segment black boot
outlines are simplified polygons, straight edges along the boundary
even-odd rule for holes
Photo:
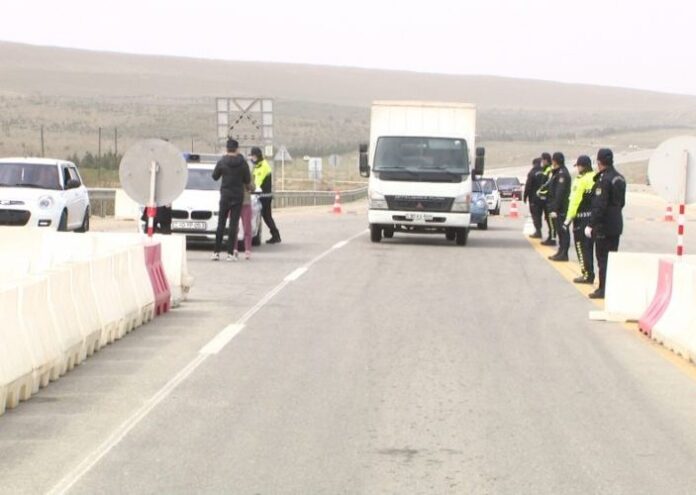
[[[537,231],[536,232],[529,236],[529,238],[534,239],[541,239],[542,237],[542,236],[541,232]]]
[[[540,244],[544,246],[556,246],[556,241],[552,239],[549,238],[544,241],[543,240]]]
[[[276,244],[281,243],[281,239],[280,236],[279,231],[275,230],[277,231],[272,232],[272,234],[271,238],[266,241],[267,244]]]
[[[583,284],[592,285],[594,282],[594,276],[592,275],[590,276],[580,276],[574,279],[573,282],[577,284]]]

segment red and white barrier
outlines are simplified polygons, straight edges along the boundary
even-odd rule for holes
[[[675,262],[673,266],[673,272],[671,296],[666,310],[652,328],[652,338],[666,347],[689,360],[691,354],[690,350],[692,343],[696,338],[696,266],[683,262]]]
[[[668,308],[670,300],[672,296],[674,261],[667,259],[661,259],[659,263],[657,286],[654,296],[649,306],[639,320],[640,331],[651,337],[653,328],[662,317]]]
[[[159,315],[169,311],[171,299],[171,293],[161,260],[161,244],[154,243],[145,246],[145,262],[154,292],[155,302],[155,314]]]

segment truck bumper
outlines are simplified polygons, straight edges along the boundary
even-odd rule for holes
[[[433,212],[411,212],[388,210],[374,210],[368,210],[368,220],[370,224],[375,224],[387,226],[393,226],[400,230],[409,230],[421,232],[433,231],[437,232],[452,228],[469,228],[471,223],[471,217],[469,213]]]

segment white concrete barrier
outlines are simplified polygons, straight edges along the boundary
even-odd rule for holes
[[[74,302],[71,289],[72,283],[70,269],[66,266],[54,268],[47,273],[48,289],[48,309],[56,331],[59,348],[63,356],[63,365],[61,369],[61,374],[71,370],[84,359],[84,340],[80,320],[74,309]]]
[[[83,356],[90,356],[102,347],[101,342],[101,338],[103,331],[103,327],[100,318],[94,293],[91,282],[91,267],[89,261],[83,261],[68,265],[71,276],[71,293],[73,305],[72,307],[79,322],[81,332],[83,341],[83,347],[82,352]]]
[[[0,329],[0,415],[4,412],[6,407],[13,408],[17,406],[20,400],[25,400],[29,399],[34,389],[34,376],[33,355],[29,348],[30,339],[24,334],[19,315],[20,290],[18,286],[8,287],[0,288],[0,314],[3,320]]]
[[[128,250],[124,250],[111,255],[112,261],[114,281],[121,301],[126,334],[142,324],[142,313],[136,297],[135,288],[135,283],[131,275],[129,256]]]
[[[113,275],[113,256],[103,255],[90,261],[91,279],[91,287],[102,327],[102,333],[99,346],[102,347],[122,337],[125,333],[126,323],[124,318],[125,314],[119,293],[119,289]]]
[[[48,308],[49,291],[47,277],[28,277],[18,284],[20,290],[20,294],[18,307],[21,329],[32,356],[32,362],[34,373],[34,392],[38,391],[38,387],[48,385],[49,381],[58,379],[64,367],[63,358],[56,329]]]
[[[614,252],[609,255],[604,311],[590,311],[590,319],[612,321],[637,321],[643,314],[650,304],[655,294],[657,283],[659,263],[659,259],[668,259],[675,260],[677,256],[654,253],[640,253]],[[696,260],[696,256],[685,256],[685,260],[690,263]]]
[[[162,262],[170,287],[172,294],[172,306],[175,307],[179,306],[181,302],[187,299],[189,291],[193,285],[194,279],[188,271],[186,237],[183,235],[172,234],[174,235],[156,235],[155,240],[161,243],[162,249]]]
[[[139,220],[141,215],[140,208],[138,204],[134,201],[121,189],[116,189],[115,200],[115,218],[119,220]]]
[[[696,320],[696,266],[686,260],[677,262],[673,266],[673,282],[671,299],[665,312],[652,329],[652,338],[666,347],[688,359],[690,358],[690,349],[692,341],[696,338],[696,332],[693,324]]]

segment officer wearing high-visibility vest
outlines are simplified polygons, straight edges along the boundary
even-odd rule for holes
[[[564,223],[564,229],[569,229],[572,222],[573,228],[573,238],[578,259],[580,263],[582,275],[574,279],[575,284],[593,284],[595,277],[593,257],[594,253],[594,240],[585,236],[584,232],[590,221],[593,190],[595,183],[591,160],[589,156],[581,155],[576,162],[577,177],[573,180],[567,217]]]
[[[547,223],[548,233],[547,239],[541,242],[542,245],[549,246],[556,246],[556,230],[553,222],[549,215],[548,204],[548,193],[551,182],[552,174],[552,156],[547,152],[541,153],[541,167],[546,179],[544,184],[537,192],[537,196],[542,204],[545,222]]]
[[[251,156],[250,159],[254,164],[253,174],[255,183],[261,194],[260,200],[262,207],[262,216],[265,223],[269,229],[272,237],[266,241],[269,244],[281,243],[281,237],[272,216],[272,169],[264,157],[261,149],[257,147],[253,147],[250,152]]]

